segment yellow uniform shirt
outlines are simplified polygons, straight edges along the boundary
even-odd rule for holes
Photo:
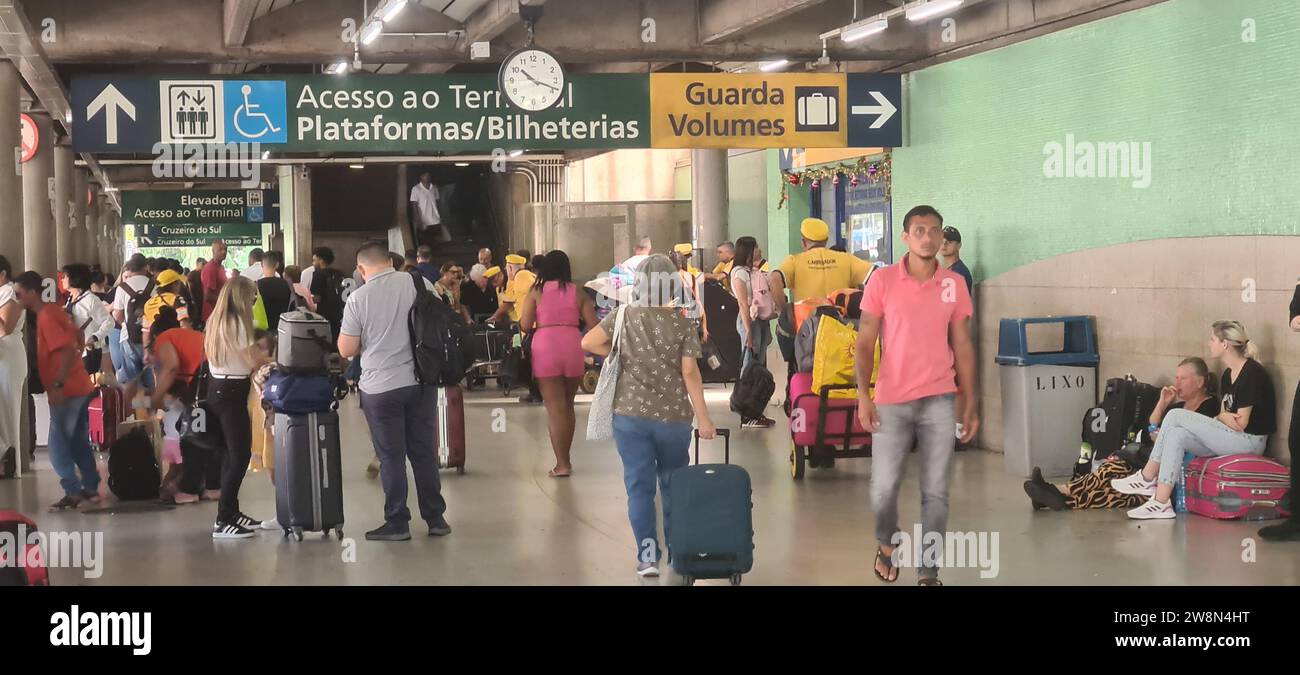
[[[785,280],[785,286],[792,292],[794,301],[816,298],[824,298],[836,290],[861,286],[870,272],[871,264],[848,253],[834,251],[822,246],[787,257],[778,268]]]
[[[734,265],[734,261],[724,262],[726,263],[720,262],[713,268],[712,273],[717,274],[724,274],[729,276]]]
[[[501,301],[514,303],[509,311],[510,320],[517,323],[520,319],[523,301],[527,296],[536,280],[536,275],[528,270],[520,270],[512,281],[510,281],[501,297]]]

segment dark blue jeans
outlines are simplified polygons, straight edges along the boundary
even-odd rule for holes
[[[671,474],[678,469],[688,465],[690,461],[689,451],[692,435],[692,425],[688,422],[673,423],[616,414],[613,418],[613,431],[617,449],[623,463],[625,485],[628,496],[628,513],[636,542],[638,562],[658,562],[661,549],[658,540],[654,504],[657,478],[663,514],[664,528],[666,538],[671,525],[669,492]]]
[[[408,486],[406,462],[410,462],[414,475],[421,517],[430,525],[438,523],[447,509],[440,490],[439,464],[434,444],[436,429],[436,392],[432,386],[415,385],[377,394],[361,393],[361,406],[367,420],[376,454],[381,462],[380,476],[385,495],[385,522],[406,527],[411,518],[407,503]]]
[[[50,420],[48,446],[51,463],[60,479],[60,484],[66,495],[79,496],[83,490],[93,492],[98,490],[100,479],[89,437],[88,407],[91,395],[70,397],[62,404],[50,407]]]

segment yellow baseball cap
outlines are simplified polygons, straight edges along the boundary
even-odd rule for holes
[[[490,279],[500,274],[502,270],[499,266],[494,266],[487,269],[483,274],[484,277]]]
[[[184,277],[172,269],[165,269],[156,276],[155,280],[156,286],[163,287],[178,282],[184,282]]]
[[[829,237],[829,227],[827,223],[821,219],[808,217],[801,222],[800,229],[801,236],[805,239],[812,241],[826,241]]]
[[[674,246],[674,251],[683,255],[691,255],[693,251],[693,246],[689,243],[679,243]]]
[[[510,254],[506,256],[506,262],[510,264],[523,265],[528,263],[527,259],[520,255],[516,254]]]

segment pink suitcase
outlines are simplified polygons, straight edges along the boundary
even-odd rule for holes
[[[1229,455],[1225,456],[1197,458],[1184,467],[1186,503],[1189,512],[1217,519],[1235,519],[1262,520],[1286,517],[1290,514],[1279,507],[1279,502],[1290,487],[1290,473],[1288,468],[1274,460],[1254,455]]]
[[[801,446],[812,446],[818,444],[817,434],[821,411],[821,396],[811,391],[812,373],[800,372],[794,375],[791,381],[790,397],[793,402],[791,417],[791,433],[794,444]],[[870,435],[858,422],[856,398],[840,399],[828,398],[826,402],[828,413],[822,431],[822,440],[828,444],[842,445],[846,439],[849,445],[870,444]]]
[[[111,386],[99,387],[93,395],[88,408],[90,440],[97,451],[107,451],[117,439],[117,426],[126,419],[125,409],[121,390]]]

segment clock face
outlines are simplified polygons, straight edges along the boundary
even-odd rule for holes
[[[554,56],[542,49],[528,48],[514,53],[503,62],[499,75],[499,86],[509,102],[516,107],[528,111],[540,111],[554,106],[563,96],[565,84],[565,74],[562,66]]]

